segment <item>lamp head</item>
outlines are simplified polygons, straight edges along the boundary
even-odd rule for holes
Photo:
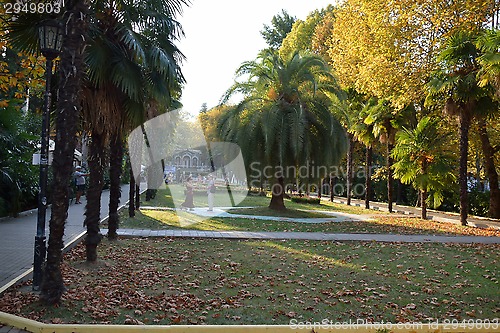
[[[58,56],[60,52],[62,46],[63,32],[63,27],[58,21],[54,20],[46,20],[41,23],[38,27],[38,32],[40,44],[40,48],[42,53],[48,60],[52,60]]]

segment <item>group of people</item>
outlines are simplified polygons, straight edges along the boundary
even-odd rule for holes
[[[194,187],[192,182],[192,178],[190,175],[186,180],[185,184],[186,190],[185,188],[185,193],[186,197],[184,202],[181,205],[181,209],[185,209],[194,210]],[[207,186],[208,207],[208,211],[213,211],[214,201],[214,195],[216,191],[215,182],[214,176],[210,175],[208,179]]]
[[[86,181],[85,177],[89,175],[88,173],[84,172],[81,166],[76,166],[74,174],[74,180],[76,188],[75,204],[81,204],[81,197],[85,191]],[[185,209],[194,210],[194,188],[191,175],[186,179],[185,186],[185,196],[186,194],[185,200],[181,205],[181,209]],[[216,191],[215,178],[211,175],[209,175],[207,185],[208,211],[213,211],[214,201],[214,195]]]

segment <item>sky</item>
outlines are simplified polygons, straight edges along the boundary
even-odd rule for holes
[[[260,33],[265,24],[270,25],[273,16],[280,13],[283,8],[292,16],[304,21],[310,12],[326,7],[334,0],[253,0],[249,1],[235,0],[192,0],[191,6],[184,8],[183,14],[178,19],[184,29],[185,37],[177,42],[177,46],[187,58],[182,65],[182,71],[187,81],[183,91],[181,101],[184,105],[183,109],[193,115],[197,115],[203,103],[207,103],[209,109],[217,105],[224,92],[234,83],[234,74],[240,64],[246,61],[255,59],[259,51],[267,46]]]

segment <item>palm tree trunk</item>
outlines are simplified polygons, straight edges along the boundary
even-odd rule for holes
[[[97,247],[101,241],[102,237],[99,226],[100,222],[101,196],[104,183],[104,177],[103,177],[105,162],[104,135],[94,131],[91,135],[89,166],[90,171],[89,184],[87,192],[87,200],[84,225],[87,227],[87,234],[85,240],[87,262],[95,262],[97,259]]]
[[[500,197],[499,178],[496,169],[494,157],[495,151],[490,142],[486,128],[486,121],[483,117],[479,121],[479,134],[482,146],[484,157],[485,170],[490,184],[489,216],[493,218],[500,218]]]
[[[365,164],[365,173],[366,177],[365,182],[365,207],[366,209],[370,209],[370,203],[372,188],[371,190],[372,185],[371,180],[371,170],[373,153],[373,149],[370,145],[369,147],[366,147]]]
[[[347,162],[347,177],[346,181],[347,185],[347,205],[351,205],[351,199],[352,185],[353,179],[352,175],[353,163],[354,139],[354,138],[353,134],[349,133],[348,134],[348,141]]]
[[[135,190],[136,188],[135,179],[130,161],[130,159],[128,159],[128,166],[130,170],[130,178],[129,197],[129,217],[134,217],[135,215]]]
[[[422,201],[421,208],[421,218],[425,220],[427,219],[427,201],[426,203],[428,193],[426,189],[422,189],[421,191],[420,189],[421,195],[421,203]]]
[[[334,176],[330,175],[330,181],[329,185],[330,189],[330,201],[333,202],[334,198],[334,188],[335,184],[334,180]]]
[[[82,37],[86,35],[86,14],[88,7],[84,0],[66,0],[66,10],[63,21],[66,25],[65,29],[66,33],[60,58],[59,71],[59,95],[56,116],[56,147],[54,153],[53,166],[52,200],[51,218],[49,224],[50,230],[47,253],[47,259],[42,282],[40,299],[47,304],[58,304],[65,289],[60,267],[62,258],[64,228],[67,217],[68,205],[68,185],[72,176],[73,157],[76,144],[75,140],[80,108],[80,96],[83,65],[83,52],[85,41]]]
[[[135,210],[139,210],[140,208],[140,176],[139,178],[139,182],[136,182],[135,185]]]
[[[460,158],[459,167],[459,175],[460,197],[460,218],[461,224],[465,226],[467,225],[468,207],[467,179],[467,172],[468,150],[468,135],[471,121],[469,115],[465,114],[465,110],[459,118],[459,132],[460,136],[459,143]]]
[[[284,204],[284,178],[281,176],[279,176],[276,183],[273,185],[272,190],[272,197],[269,206],[270,209],[281,211],[286,210],[286,208]]]
[[[108,238],[113,240],[117,238],[117,230],[119,226],[118,206],[120,201],[121,193],[121,188],[120,183],[122,171],[123,149],[123,144],[119,135],[114,135],[111,140],[110,151],[110,189],[109,193],[110,197],[109,206],[108,233]]]
[[[388,206],[388,210],[391,214],[393,211],[393,172],[392,168],[393,160],[391,156],[392,148],[393,150],[393,145],[389,143],[389,139],[386,146],[386,151],[387,155],[386,159],[387,171],[387,186]]]

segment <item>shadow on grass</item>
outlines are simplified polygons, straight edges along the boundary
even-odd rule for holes
[[[314,321],[320,321],[324,318],[341,322],[356,318],[374,322],[423,322],[456,319],[496,318],[498,287],[494,272],[498,271],[498,245],[403,244],[395,243],[307,241],[269,241],[166,239],[147,239],[135,238],[111,242],[105,241],[98,247],[99,259],[108,264],[97,266],[92,272],[80,263],[85,260],[85,246],[81,244],[66,254],[62,266],[68,289],[60,307],[43,307],[32,292],[9,291],[0,298],[0,307],[4,311],[44,322],[70,323],[135,324],[211,324],[289,324],[291,319]]]

